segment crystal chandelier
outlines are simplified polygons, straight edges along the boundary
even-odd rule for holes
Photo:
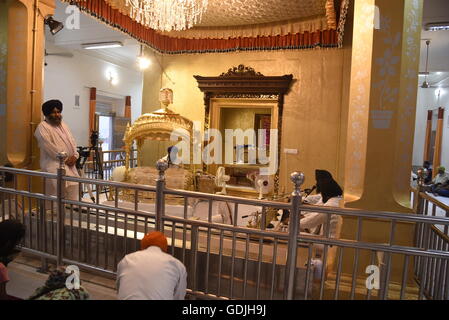
[[[193,26],[201,21],[202,15],[207,10],[208,0],[126,0],[126,4],[130,9],[131,17],[140,23],[155,30],[166,31],[178,31],[192,28]]]

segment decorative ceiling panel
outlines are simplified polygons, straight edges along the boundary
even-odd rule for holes
[[[201,23],[197,24],[198,27],[218,27],[269,23],[304,18],[308,18],[314,16],[322,16],[326,14],[326,0],[209,0],[208,8],[202,18]]]

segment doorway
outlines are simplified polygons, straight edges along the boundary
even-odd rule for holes
[[[114,115],[111,114],[107,115],[100,115],[102,114],[98,115],[98,122],[99,140],[101,145],[102,151],[108,151],[113,149],[114,142],[113,127],[113,119]],[[108,161],[109,159],[104,158],[103,161]]]

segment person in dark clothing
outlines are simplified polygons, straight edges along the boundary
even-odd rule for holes
[[[11,219],[5,220],[0,223],[0,300],[9,300],[14,298],[7,295],[6,289],[6,285],[9,280],[7,266],[15,257],[20,251],[16,247],[25,235],[25,226],[20,222],[16,220]]]
[[[424,183],[426,184],[430,184],[432,181],[432,169],[430,167],[430,162],[428,161],[424,161],[423,166],[423,168],[427,170],[427,174],[424,178]]]

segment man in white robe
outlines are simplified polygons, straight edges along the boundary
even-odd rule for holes
[[[38,142],[40,149],[40,164],[42,172],[56,173],[59,166],[59,161],[56,155],[60,152],[65,152],[67,156],[65,163],[65,171],[67,176],[79,177],[76,167],[76,162],[79,156],[76,147],[76,143],[68,126],[63,122],[61,113],[63,108],[61,101],[57,100],[49,100],[42,105],[42,111],[46,119],[39,124],[34,134]],[[72,200],[78,200],[78,183],[72,182],[66,182],[64,198]],[[51,195],[56,195],[56,179],[47,179],[46,184],[46,194]]]
[[[118,298],[121,300],[184,300],[186,295],[187,277],[186,269],[182,262],[171,255],[167,253],[168,243],[164,234],[156,230],[145,235],[141,242],[141,250],[126,255],[119,263],[117,269],[117,280]]]

